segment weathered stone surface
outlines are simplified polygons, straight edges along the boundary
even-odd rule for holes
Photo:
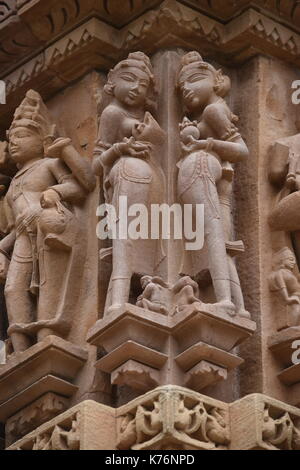
[[[300,112],[291,95],[299,84],[300,4],[289,0],[243,0],[232,2],[217,0],[49,0],[5,0],[0,3],[0,78],[6,86],[6,104],[0,104],[0,447],[25,450],[129,449],[142,450],[229,449],[298,450],[300,446],[300,375],[298,342],[300,338],[300,203]],[[181,227],[186,230],[187,220],[178,222],[177,214],[186,215],[187,204],[203,204],[204,216],[191,212],[190,230],[204,226],[204,237],[192,252],[189,233],[178,236]],[[154,204],[171,207],[171,226],[158,228],[158,236],[139,237],[150,224]],[[123,225],[121,196],[127,197],[127,219],[135,229],[135,237],[101,237]],[[110,207],[114,216],[105,219],[105,211]],[[142,203],[138,220],[132,213]],[[144,209],[149,214],[142,223]]]

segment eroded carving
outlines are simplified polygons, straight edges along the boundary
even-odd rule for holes
[[[180,391],[171,391],[161,393],[150,402],[139,405],[133,413],[130,412],[119,418],[119,449],[161,449],[165,446],[169,447],[179,442],[186,449],[206,449],[227,448],[229,441],[228,417],[226,411],[209,405],[197,398],[195,393],[192,399]]]
[[[266,404],[263,414],[262,436],[264,442],[270,450],[300,450],[300,435],[299,422],[296,424],[289,413],[282,411],[278,414],[270,405]]]
[[[40,340],[51,334],[65,336],[70,329],[74,304],[74,294],[71,288],[76,278],[79,283],[82,275],[82,264],[85,250],[83,231],[77,213],[76,207],[83,203],[88,193],[94,189],[94,178],[88,163],[80,157],[72,145],[70,139],[58,138],[46,107],[38,93],[30,90],[15,113],[13,122],[8,133],[8,151],[19,170],[12,180],[4,201],[2,231],[7,234],[0,242],[1,277],[5,282],[5,296],[9,322],[9,332],[15,352],[23,351],[29,347],[36,338]]]
[[[69,427],[62,427],[57,424],[51,433],[47,433],[37,436],[32,444],[32,450],[47,451],[54,450],[58,451],[67,450],[79,450],[80,448],[79,420],[79,415],[78,413]]]
[[[160,277],[143,276],[141,279],[141,285],[143,289],[143,293],[139,297],[136,304],[138,306],[154,312],[161,313],[168,316],[169,288],[168,284],[163,281]]]
[[[274,259],[273,271],[269,278],[269,283],[270,291],[274,293],[277,297],[286,307],[286,317],[280,325],[278,325],[278,330],[292,326],[300,326],[300,286],[299,279],[295,273],[296,261],[294,253],[289,248],[285,247],[275,254]]]
[[[44,396],[9,419],[6,425],[6,437],[7,445],[22,437],[42,424],[50,420],[57,415],[63,412],[67,407],[68,403],[68,399],[59,396],[52,393],[49,393]]]

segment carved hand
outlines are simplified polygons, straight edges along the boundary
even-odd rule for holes
[[[208,145],[208,141],[206,140],[197,140],[193,138],[195,137],[189,136],[188,137],[188,144],[186,145],[182,145],[182,150],[184,154],[187,154],[195,152],[199,150],[206,150]]]
[[[44,208],[48,208],[55,207],[56,205],[61,199],[60,195],[54,190],[53,189],[49,189],[42,193],[40,202],[43,209]]]
[[[149,158],[150,146],[150,144],[143,142],[136,141],[132,136],[130,139],[126,139],[121,143],[119,145],[120,150],[124,156],[125,155],[128,154],[133,157],[138,158],[146,159]]]
[[[55,158],[60,158],[63,151],[65,147],[69,146],[71,143],[71,139],[67,138],[57,138],[51,145],[46,148],[46,157]]]
[[[288,305],[299,304],[300,304],[300,300],[298,296],[292,296],[288,298],[287,301]]]

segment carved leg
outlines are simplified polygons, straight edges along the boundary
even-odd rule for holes
[[[128,302],[129,298],[131,278],[133,273],[132,273],[130,261],[130,252],[131,240],[121,240],[117,239],[113,241],[113,269],[109,287],[110,289],[110,295],[111,303],[107,306],[106,315],[117,309],[124,303]]]
[[[236,307],[238,315],[245,318],[251,318],[251,316],[249,312],[247,312],[245,308],[243,295],[236,266],[234,259],[230,256],[228,256],[228,262],[230,274],[231,284],[232,300]]]
[[[223,231],[223,227],[221,219],[214,218],[207,216],[209,217],[205,217],[205,224],[206,240],[208,247],[209,266],[217,302],[220,303],[228,304],[228,308],[233,306],[231,300],[231,291],[229,271],[226,248]]]
[[[209,267],[213,283],[214,290],[217,302],[234,311],[234,305],[231,301],[231,291],[229,271],[224,233],[218,194],[215,185],[209,180],[205,178],[198,178],[192,185],[190,189],[183,194],[182,201],[185,204],[204,204],[204,219],[205,241],[207,245]]]
[[[9,322],[10,326],[16,323],[30,323],[33,319],[34,307],[33,300],[29,291],[32,273],[32,262],[20,263],[12,259],[9,269],[5,289],[5,296]],[[29,337],[22,333],[11,333],[11,338],[15,352],[23,351],[29,348],[32,344]]]

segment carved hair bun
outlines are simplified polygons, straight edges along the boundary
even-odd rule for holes
[[[182,57],[181,62],[182,67],[183,67],[192,63],[199,62],[205,63],[204,62],[202,56],[197,52],[195,51],[193,51],[186,54]]]

